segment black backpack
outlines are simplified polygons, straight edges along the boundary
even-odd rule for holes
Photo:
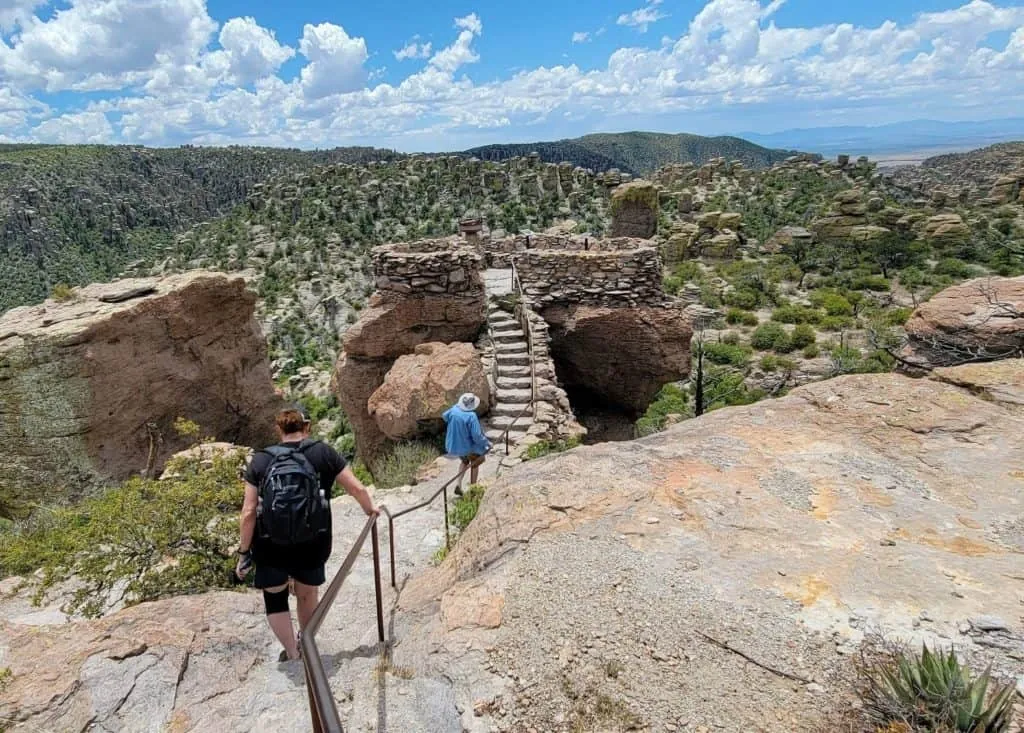
[[[264,450],[272,459],[259,488],[258,525],[261,537],[279,545],[294,545],[307,543],[330,531],[330,503],[321,489],[319,474],[302,451],[315,443],[303,441],[297,449],[281,445],[269,447]]]

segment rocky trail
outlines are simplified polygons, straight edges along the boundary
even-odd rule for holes
[[[257,591],[214,593],[140,605],[97,621],[68,623],[56,605],[34,610],[25,597],[7,597],[0,605],[0,667],[11,667],[15,676],[0,698],[0,725],[11,731],[239,731],[309,731],[309,711],[301,662],[277,663],[279,647],[265,623],[262,602]],[[346,731],[454,733],[463,730],[450,683],[444,677],[423,675],[389,665],[377,635],[371,542],[369,538],[318,635],[317,640]],[[396,519],[397,585],[429,566],[436,551],[444,545],[444,521],[440,497],[434,504]],[[332,578],[367,520],[353,500],[344,497],[334,500],[334,552],[328,564],[328,579]],[[377,500],[395,513],[426,499],[456,473],[458,463],[446,461],[439,476],[416,486],[380,494]],[[398,645],[394,617],[397,593],[390,587],[388,557],[390,540],[385,516],[379,524],[385,634]],[[45,651],[28,653],[42,637],[47,639]],[[491,461],[482,469],[484,477],[494,473]]]

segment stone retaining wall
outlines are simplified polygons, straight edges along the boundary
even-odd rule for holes
[[[581,304],[634,307],[644,305],[658,306],[664,303],[665,297],[662,282],[662,261],[655,247],[645,246],[637,249],[610,252],[600,251],[528,251],[516,256],[516,265],[527,296],[540,308],[556,304]]]
[[[513,237],[482,241],[479,246],[483,252],[490,267],[506,268],[510,266],[514,257],[530,251],[568,251],[585,252],[634,250],[651,245],[647,240],[622,237],[604,239],[592,237],[533,234],[534,235],[517,235]]]
[[[404,294],[465,295],[482,292],[484,287],[481,271],[484,265],[484,258],[475,248],[458,239],[439,239],[379,246],[373,249],[372,256],[377,290]]]

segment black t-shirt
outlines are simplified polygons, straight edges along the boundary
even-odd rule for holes
[[[258,526],[253,538],[252,548],[255,562],[286,570],[290,567],[315,567],[323,564],[330,555],[333,535],[329,531],[323,539],[295,546],[280,546],[260,538]],[[295,449],[302,448],[302,452],[319,475],[321,489],[328,498],[332,498],[336,478],[346,466],[346,461],[336,450],[325,442],[308,440],[301,442],[284,442],[279,445]],[[273,459],[269,453],[260,450],[254,454],[244,475],[244,480],[258,489]]]

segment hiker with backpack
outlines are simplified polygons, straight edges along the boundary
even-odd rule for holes
[[[309,438],[311,420],[304,407],[296,406],[281,411],[275,419],[280,442],[254,454],[244,475],[245,493],[240,525],[239,558],[235,573],[242,580],[255,565],[254,586],[262,590],[268,623],[284,648],[279,661],[298,659],[299,650],[289,610],[289,582],[293,582],[300,631],[312,617],[318,601],[318,587],[326,581],[325,564],[332,550],[332,529],[330,503],[335,483],[355,499],[368,516],[380,513],[368,491],[355,476],[343,457],[328,444]]]

